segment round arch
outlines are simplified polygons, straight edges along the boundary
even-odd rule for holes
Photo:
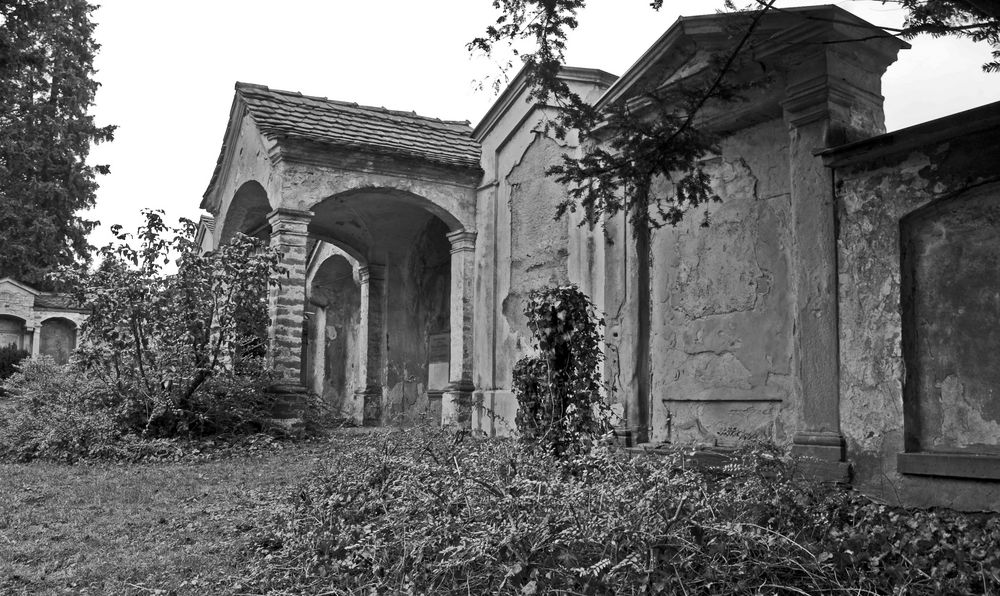
[[[39,354],[52,357],[59,364],[66,364],[69,360],[72,353],[76,348],[78,327],[75,322],[63,317],[55,316],[44,319],[40,324],[39,345]]]
[[[26,321],[19,317],[12,315],[0,314],[0,347],[6,347],[12,345],[19,349],[24,349],[24,339],[26,331]]]
[[[332,199],[350,200],[354,196],[364,196],[367,201],[384,202],[391,204],[402,204],[414,206],[431,214],[442,220],[448,228],[449,232],[461,231],[466,227],[458,216],[439,202],[407,190],[392,187],[360,185],[356,187],[342,191],[316,204]]]
[[[221,233],[219,237],[219,245],[229,242],[236,233],[242,233],[264,239],[268,238],[270,234],[270,227],[266,216],[273,210],[266,191],[258,181],[250,180],[241,185],[230,202],[222,219]]]

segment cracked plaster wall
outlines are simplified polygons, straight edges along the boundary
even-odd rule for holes
[[[724,444],[734,439],[719,435],[727,426],[764,434],[779,441],[789,441],[797,405],[792,386],[792,320],[790,271],[791,245],[787,126],[775,119],[735,133],[723,141],[720,155],[709,164],[713,187],[723,202],[710,204],[711,224],[701,228],[702,210],[690,213],[678,227],[654,230],[651,245],[651,436],[651,440]]]
[[[218,209],[209,208],[216,220],[213,232],[214,244],[216,248],[220,243],[230,205],[236,193],[246,182],[255,181],[261,184],[265,190],[269,201],[272,207],[277,206],[276,197],[280,196],[281,181],[279,172],[272,164],[268,156],[268,149],[265,145],[266,139],[261,135],[252,118],[247,117],[242,120],[236,140],[231,163],[228,169],[224,170],[224,179],[215,195],[218,201]]]
[[[387,269],[389,284],[387,331],[388,339],[386,385],[382,414],[384,423],[417,423],[428,415],[428,343],[431,336],[449,332],[450,320],[450,245],[445,236],[447,229],[439,219],[431,218],[410,243],[393,256]]]
[[[906,412],[919,412],[922,404],[903,399],[908,367],[920,366],[920,362],[904,363],[900,222],[906,216],[937,201],[945,201],[971,186],[993,203],[993,210],[1000,199],[1000,183],[983,186],[984,181],[996,180],[1000,140],[993,131],[946,142],[939,142],[835,169],[839,226],[840,418],[857,485],[884,498],[913,505],[936,505],[968,509],[997,508],[1000,504],[1000,485],[992,483],[899,474],[896,469],[896,455],[905,450]],[[996,422],[996,401],[988,405],[962,390],[972,384],[935,365],[939,379],[924,387],[923,405],[942,413],[937,433],[951,435],[951,441],[965,442],[986,428],[969,420],[980,419],[986,427]],[[987,234],[978,240],[990,242],[993,247],[980,247],[966,256],[975,260],[984,249],[996,255],[996,234]],[[981,360],[978,366],[989,366],[994,357],[989,353],[965,353],[961,358]],[[950,252],[963,271],[974,274],[978,265]],[[943,303],[934,298],[931,302],[946,310],[963,307],[951,297]],[[932,315],[923,322],[946,333]],[[998,289],[981,287],[988,302]],[[996,320],[978,318],[976,324],[996,326]],[[940,363],[955,362],[951,355],[943,353]],[[939,348],[946,351],[954,348],[942,343]],[[971,399],[979,403],[980,409],[967,403]],[[994,270],[988,279],[998,278]]]

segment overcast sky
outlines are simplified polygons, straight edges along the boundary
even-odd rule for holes
[[[107,228],[116,222],[134,228],[144,207],[165,209],[170,218],[199,216],[198,204],[212,174],[225,130],[236,81],[263,84],[273,88],[419,113],[444,119],[478,121],[495,98],[491,90],[477,90],[476,82],[499,73],[496,63],[470,57],[463,46],[496,18],[490,0],[174,0],[168,3],[145,0],[98,0],[96,37],[102,47],[96,61],[101,86],[93,112],[99,124],[118,124],[115,142],[93,148],[90,162],[111,165],[111,175],[100,177],[97,206],[89,215],[104,224],[90,238],[98,246],[111,238]],[[986,47],[961,40],[919,38],[886,73],[884,88],[887,129],[894,130],[1000,99],[1000,74],[984,75],[979,67],[990,55]],[[667,0],[659,13],[650,10],[648,0],[591,0],[580,16],[580,26],[569,40],[568,64],[622,74],[679,16],[711,13],[723,3],[709,0]],[[903,18],[900,10],[877,1],[833,2],[875,24],[899,27]],[[779,0],[778,6],[820,4]]]

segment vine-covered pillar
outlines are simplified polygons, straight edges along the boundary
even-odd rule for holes
[[[271,247],[279,251],[280,265],[287,270],[287,277],[281,280],[280,286],[269,287],[269,324],[268,335],[270,348],[268,352],[269,365],[279,376],[273,388],[276,393],[304,394],[303,322],[305,318],[306,255],[307,229],[313,213],[308,211],[280,208],[268,213],[268,220],[272,230],[270,241]]]
[[[449,383],[442,397],[442,424],[470,427],[472,418],[472,395],[475,389],[472,379],[473,363],[473,309],[475,274],[475,232],[462,230],[447,234],[451,245],[450,337],[450,352]]]
[[[370,264],[359,268],[359,278],[361,294],[360,317],[360,325],[362,333],[358,346],[364,356],[360,359],[359,376],[359,388],[356,392],[356,398],[362,403],[362,423],[366,426],[377,426],[381,421],[387,345],[386,322],[387,296],[386,267],[380,264]]]

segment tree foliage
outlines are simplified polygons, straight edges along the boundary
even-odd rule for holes
[[[147,435],[208,434],[232,425],[221,418],[240,418],[239,413],[252,406],[266,385],[265,364],[268,284],[276,284],[280,272],[277,253],[254,238],[240,235],[216,251],[202,254],[194,241],[195,223],[182,219],[182,229],[166,226],[160,212],[146,210],[146,221],[134,238],[116,225],[112,229],[119,241],[99,249],[100,266],[92,272],[64,268],[59,277],[91,312],[83,328],[76,360],[112,394],[126,401],[127,427]],[[167,275],[164,269],[178,253],[177,274]]]
[[[515,421],[522,438],[528,442],[541,444],[559,455],[585,450],[593,440],[609,430],[606,408],[601,399],[601,381],[599,366],[602,357],[600,325],[589,298],[575,286],[570,285],[530,292],[524,311],[539,355],[523,357],[514,365],[513,386],[519,405]]]
[[[108,173],[108,166],[93,166],[85,163],[92,143],[112,140],[114,126],[97,126],[88,112],[99,84],[94,79],[93,59],[100,46],[93,40],[94,25],[90,17],[94,8],[84,0],[7,0],[0,3],[0,231],[0,276],[12,276],[41,287],[48,285],[44,275],[61,265],[89,259],[90,249],[86,236],[97,223],[86,219],[78,213],[95,205],[96,175]]]
[[[715,54],[702,73],[668,89],[646,89],[637,105],[613,105],[600,114],[573,92],[559,74],[564,64],[568,34],[578,26],[578,12],[585,7],[586,0],[492,0],[500,16],[467,49],[490,54],[505,46],[522,59],[524,76],[531,91],[529,100],[559,108],[551,127],[560,139],[575,128],[585,141],[579,155],[564,154],[562,163],[549,168],[546,173],[567,186],[567,198],[558,206],[557,217],[581,207],[591,225],[622,211],[628,213],[636,229],[678,224],[690,209],[719,198],[712,192],[709,177],[700,165],[702,159],[716,151],[716,137],[696,124],[706,103],[737,100],[746,88],[730,79],[741,63],[757,25],[766,13],[781,10],[774,0],[756,0],[740,7],[730,0],[723,4],[731,16],[728,20],[729,49]],[[1000,71],[1000,4],[994,0],[894,0],[908,12],[904,28],[886,28],[890,35],[908,38],[921,34],[962,36],[991,45],[994,59],[983,67],[988,72]],[[655,180],[664,180],[669,192],[650,192]],[[659,11],[664,0],[652,0],[649,6]],[[526,44],[531,51],[518,51]]]

